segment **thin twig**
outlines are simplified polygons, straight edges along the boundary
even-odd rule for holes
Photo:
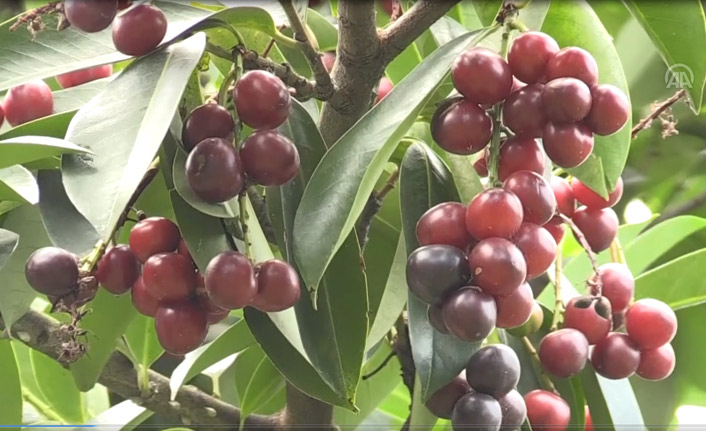
[[[275,38],[271,38],[268,44],[264,50],[262,54],[263,59],[268,57],[271,50],[274,46],[275,42]]]
[[[595,274],[596,274],[595,280],[589,280],[588,282],[594,295],[600,296],[602,292],[602,282],[599,274],[599,270],[597,260],[595,254],[591,248],[585,236],[578,226],[574,223],[572,219],[560,213],[557,213],[563,222],[569,225],[578,241],[586,253],[590,261]]]
[[[254,210],[256,216],[266,238],[272,244],[276,243],[275,230],[270,219],[265,198],[261,195],[255,186],[249,186],[247,189],[247,193]]]
[[[372,192],[362,212],[356,225],[356,230],[361,250],[363,250],[369,238],[369,233],[372,222],[375,216],[381,210],[385,197],[394,189],[399,177],[399,169],[396,169],[390,176],[384,185],[377,191]]]
[[[649,127],[653,120],[657,118],[664,112],[687,94],[685,89],[679,89],[674,95],[662,102],[656,105],[652,112],[646,117],[640,120],[638,124],[633,127],[631,134],[633,139],[643,130]]]
[[[388,355],[383,361],[380,365],[370,372],[362,376],[360,379],[364,381],[369,379],[377,374],[381,371],[387,366],[391,359],[395,357],[397,352],[391,351]]]
[[[528,337],[522,337],[522,341],[525,348],[532,359],[535,366],[540,377],[541,383],[544,389],[548,390],[556,394],[556,395],[560,395],[556,388],[551,380],[543,370],[539,356],[534,346],[531,341]]]
[[[555,293],[555,308],[550,331],[557,330],[561,316],[563,316],[564,310],[564,305],[562,297],[563,258],[561,248],[561,242],[559,243],[555,263],[555,277],[554,281]]]
[[[247,205],[247,193],[245,190],[240,193],[239,198],[239,218],[242,231],[243,235],[243,240],[245,249],[245,253],[248,258],[253,259],[254,257],[251,249],[252,244],[250,239],[248,223],[248,217],[246,205]]]

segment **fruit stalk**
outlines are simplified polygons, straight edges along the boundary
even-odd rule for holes
[[[625,265],[626,264],[626,260],[622,246],[618,237],[616,237],[611,244],[610,250],[611,256],[611,261]]]
[[[238,200],[239,204],[239,217],[241,228],[243,235],[243,239],[245,251],[246,256],[252,260],[253,258],[253,254],[251,248],[251,242],[249,233],[248,222],[248,216],[246,207],[248,198],[247,197],[247,193],[248,192],[244,191],[240,193]]]
[[[562,297],[563,258],[562,253],[562,242],[559,242],[557,249],[557,253],[555,261],[555,277],[554,281],[555,293],[555,307],[551,326],[550,327],[550,332],[558,329],[560,319],[564,312],[564,305]]]
[[[558,215],[571,229],[582,247],[585,251],[591,263],[594,273],[598,274],[600,273],[595,254],[592,250],[584,234],[573,221],[572,219],[560,213]],[[595,282],[595,291],[597,296],[600,296],[602,291],[602,283],[599,276]]]
[[[540,378],[542,386],[547,390],[552,392],[557,395],[560,395],[556,388],[551,380],[543,370],[538,354],[534,346],[531,341],[528,337],[522,337],[522,341],[525,348],[532,359],[533,364]]]
[[[495,105],[492,116],[493,118],[493,133],[490,146],[488,168],[490,185],[494,187],[501,185],[498,176],[501,143],[500,134],[502,130],[501,121],[503,103],[500,102]],[[509,20],[505,26],[502,35],[501,47],[499,54],[504,60],[507,56],[509,46],[510,32],[512,31],[512,27],[509,23],[513,20]]]

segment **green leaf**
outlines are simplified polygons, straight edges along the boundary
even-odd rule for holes
[[[111,83],[115,76],[89,82],[81,85],[60,90],[53,92],[54,104],[54,114],[68,112],[74,112],[78,110],[101,92]]]
[[[35,350],[30,350],[30,358],[33,372],[37,382],[39,383],[39,389],[44,398],[53,411],[63,419],[64,423],[83,423],[85,419],[82,398],[82,396],[75,384],[69,371],[52,359]]]
[[[235,381],[240,401],[241,415],[241,426],[249,415],[258,411],[271,402],[278,396],[282,397],[285,386],[285,380],[265,354],[262,349],[255,346],[238,355],[235,364]]]
[[[116,405],[87,421],[85,425],[109,425],[117,431],[131,431],[154,414],[144,407],[140,406],[129,400],[126,400]],[[76,431],[84,430],[86,427],[76,427],[71,430]]]
[[[458,201],[458,195],[450,172],[436,154],[424,144],[416,143],[409,147],[401,166],[400,189],[403,231],[408,255],[418,247],[415,230],[417,221],[424,212],[438,203],[449,201]],[[408,298],[408,312],[410,336],[414,360],[421,385],[421,395],[425,401],[435,390],[447,383],[464,368],[470,356],[479,348],[481,343],[467,343],[451,335],[442,334],[431,327],[427,319],[427,306],[410,292]]]
[[[103,239],[109,234],[155,156],[171,122],[191,73],[198,63],[204,50],[205,38],[203,34],[198,34],[184,41],[135,61],[104,91],[81,109],[71,121],[66,139],[91,150],[96,154],[90,157],[67,156],[62,159],[63,181],[69,196],[76,207],[91,223]],[[134,97],[124,97],[130,93]]]
[[[602,430],[621,430],[634,427],[640,429],[645,429],[641,412],[634,393],[628,379],[610,380],[596,374],[590,365],[579,374],[594,425],[599,423]]]
[[[635,283],[635,299],[646,298],[653,298],[661,300],[674,309],[686,308],[706,302],[706,282],[703,278],[702,264],[706,264],[706,248],[687,254],[649,271],[636,278]]]
[[[560,46],[577,46],[587,50],[595,57],[599,70],[599,82],[616,86],[629,96],[627,81],[617,52],[614,46],[612,38],[590,6],[583,0],[571,2],[556,1],[551,3],[542,30],[556,39]],[[614,189],[625,165],[631,140],[632,119],[630,119],[620,132],[610,136],[595,136],[595,146],[592,155],[580,166],[568,171],[598,193],[607,196],[608,192]]]
[[[424,380],[418,373],[414,380],[414,386],[412,398],[412,403],[410,409],[410,429],[425,431],[431,431],[438,420],[438,418],[427,409],[425,405],[425,401],[431,393],[425,396],[424,389]]]
[[[164,350],[158,340],[155,327],[154,319],[139,314],[132,321],[124,334],[126,342],[134,356],[139,361],[137,365],[148,368],[163,354]]]
[[[4,134],[3,139],[0,143],[0,168],[2,168],[46,158],[71,153],[78,154],[87,152],[87,150],[62,139],[43,136],[23,136],[6,139]]]
[[[316,291],[327,267],[352,230],[391,154],[430,96],[448,73],[450,64],[457,54],[478,38],[477,33],[468,33],[441,47],[428,57],[398,85],[382,102],[378,104],[351,128],[325,155],[315,171],[305,191],[296,215],[293,232],[295,257],[308,290]]]
[[[667,88],[673,83],[667,78],[686,78],[686,82],[682,82],[676,85],[671,85],[672,89],[685,87],[692,102],[691,107],[696,114],[700,111],[706,79],[706,58],[699,54],[706,51],[706,20],[701,2],[697,0],[689,0],[676,2],[662,1],[639,2],[634,0],[624,0],[624,3],[650,37],[666,64],[670,67],[673,73],[683,73],[685,76],[674,75],[665,77]],[[687,32],[681,31],[686,28],[690,30]]]
[[[307,14],[306,17],[307,24],[314,34],[317,40],[321,52],[334,51],[336,50],[338,42],[338,31],[334,25],[329,20],[313,9],[310,9]]]
[[[492,24],[502,5],[500,1],[496,0],[473,0],[471,3],[475,9],[476,13],[480,20],[482,24],[488,26]]]
[[[15,127],[1,134],[0,139],[6,140],[14,138],[23,138],[29,136],[39,135],[45,137],[50,137],[63,140],[71,120],[77,111],[70,111],[41,118]]]
[[[19,373],[16,361],[11,344],[9,340],[0,340],[0,361],[3,365],[0,369],[0,385],[2,388],[2,401],[0,404],[0,423],[8,425],[16,424],[18,425],[22,424],[22,411],[23,399]],[[21,427],[8,427],[14,431],[19,431]]]
[[[4,229],[0,229],[0,271],[8,261],[10,257],[17,247],[19,240],[19,236],[13,232]]]
[[[17,165],[0,169],[0,200],[5,200],[33,204],[39,202],[39,192],[36,180],[30,171],[22,166]]]

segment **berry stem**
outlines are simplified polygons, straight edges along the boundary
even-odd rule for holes
[[[626,264],[626,260],[622,246],[617,236],[611,244],[610,250],[611,256],[612,261],[618,263],[622,264]]]
[[[532,359],[533,365],[535,366],[535,370],[540,379],[540,383],[541,383],[545,390],[551,391],[557,395],[560,395],[555,386],[551,380],[548,376],[543,370],[538,354],[534,346],[531,341],[528,337],[522,337],[522,341],[525,348]]]
[[[246,205],[247,205],[247,193],[245,189],[243,192],[241,192],[238,199],[239,203],[239,216],[243,238],[246,256],[252,260],[254,257],[251,248],[251,244],[248,226],[248,217]]]
[[[562,288],[563,266],[562,246],[563,240],[558,245],[557,249],[558,249],[557,255],[555,261],[555,277],[554,281],[555,293],[555,308],[551,326],[550,328],[550,332],[558,329],[560,319],[564,312],[564,305],[562,297]]]
[[[686,89],[679,89],[674,95],[662,102],[654,106],[653,111],[646,117],[640,120],[638,124],[634,126],[631,132],[631,136],[633,139],[643,130],[649,127],[654,119],[660,116],[665,111],[681,99],[686,96]]]
[[[595,274],[599,274],[598,263],[595,255],[587,241],[583,233],[573,221],[572,219],[558,212],[559,217],[571,228],[575,236],[586,253],[590,261]],[[602,288],[602,284],[600,277],[596,277],[596,281],[591,283],[595,284],[589,287],[593,287],[592,291],[595,296],[601,296]]]
[[[492,117],[493,123],[493,133],[490,146],[488,167],[489,177],[489,183],[491,187],[500,186],[501,184],[498,177],[500,147],[501,145],[500,134],[503,128],[500,120],[502,111],[502,101],[494,106]],[[509,19],[504,27],[502,35],[501,45],[499,55],[506,59],[509,47],[510,33],[513,27],[509,24],[514,20]]]

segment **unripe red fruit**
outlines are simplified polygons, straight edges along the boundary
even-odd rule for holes
[[[168,352],[177,355],[181,355],[189,352],[200,346],[206,338],[208,327],[208,322],[206,312],[194,301],[185,301],[166,304],[160,306],[155,316],[155,326],[158,338],[163,348]]]
[[[3,103],[3,108],[5,117],[10,125],[14,127],[31,121],[40,118],[52,115],[54,102],[52,93],[50,88],[43,80],[35,80],[12,88],[8,90]]]
[[[101,259],[98,264],[96,274],[96,278],[100,285],[113,294],[120,295],[130,290],[132,286],[140,275],[140,264],[133,253],[127,245],[118,245],[108,250]]]
[[[666,344],[660,347],[652,349],[645,349],[640,352],[640,363],[636,372],[642,378],[655,381],[662,380],[670,376],[675,368],[675,353],[671,344]]]
[[[334,66],[336,59],[336,53],[334,52],[325,52],[322,56],[322,61],[327,71],[327,72],[331,73],[332,70]],[[311,1],[310,4],[311,6]]]
[[[530,138],[526,138],[515,136],[508,139],[502,144],[499,155],[499,163],[498,176],[500,181],[504,181],[510,176],[516,172],[526,170],[542,175],[545,169],[545,159],[541,146],[537,140]]]
[[[0,103],[0,127],[1,127],[3,123],[5,118],[4,109],[2,105],[2,103]]]
[[[474,392],[470,392],[460,398],[454,407],[451,420],[454,431],[467,430],[470,424],[477,431],[498,431],[502,422],[502,411],[500,405],[497,400],[490,396]]]
[[[657,348],[671,342],[675,335],[677,330],[677,319],[675,313],[668,305],[661,301],[654,299],[648,298],[637,301],[628,308],[625,322],[627,333],[640,349],[652,349]]]
[[[487,161],[484,153],[480,158],[475,161],[473,165],[476,172],[479,177],[487,177],[489,173],[488,170]]]
[[[410,254],[407,262],[406,277],[410,291],[422,301],[432,305],[440,305],[446,296],[466,284],[470,278],[470,272],[467,259],[463,250],[447,245],[429,245],[420,247]]]
[[[555,376],[563,378],[567,378],[577,374],[585,367],[588,358],[589,346],[585,336],[580,331],[569,328],[564,328],[548,334],[540,341],[538,352],[541,364],[546,371]]]
[[[182,132],[182,143],[187,151],[190,151],[200,142],[208,138],[221,138],[227,141],[232,141],[234,130],[234,122],[230,112],[226,108],[214,103],[210,103],[198,107],[191,111],[185,120]]]
[[[607,84],[597,85],[592,88],[592,97],[593,101],[591,110],[585,121],[595,134],[606,136],[618,132],[627,122],[630,115],[630,103],[626,95],[621,90],[614,86]]]
[[[551,187],[547,181],[537,173],[526,170],[515,172],[504,181],[503,188],[512,192],[518,197],[523,207],[523,221],[540,225],[547,223],[553,216],[556,210],[557,204]]]
[[[132,302],[137,311],[146,316],[153,317],[155,316],[160,305],[158,300],[149,292],[144,284],[143,276],[139,276],[132,287],[131,294]]]
[[[557,123],[570,123],[580,121],[586,117],[589,113],[591,108],[591,92],[588,86],[580,80],[573,78],[558,78],[547,83],[542,90],[542,104],[545,112],[550,121]]]
[[[445,100],[439,105],[432,118],[430,123],[432,137],[439,146],[445,150],[454,154],[467,155],[477,153],[487,146],[492,136],[493,124],[489,114],[475,103],[460,97]]]
[[[582,207],[576,210],[572,220],[583,233],[589,245],[593,251],[597,253],[608,248],[617,234],[619,222],[617,216],[613,210],[608,208],[597,210],[592,210],[585,207]]]
[[[278,186],[283,185],[295,178],[299,171],[300,163],[299,153],[295,145],[286,137],[273,130],[256,131],[244,141],[240,150],[240,154],[246,174],[259,184],[267,186]]]
[[[201,290],[201,291],[197,293],[197,299],[199,306],[203,309],[207,316],[208,323],[211,325],[218,323],[224,320],[229,314],[229,310],[220,307],[214,303],[205,290]]]
[[[618,178],[615,189],[611,192],[610,192],[607,200],[591,189],[576,178],[573,178],[571,183],[572,193],[580,203],[591,209],[598,209],[612,207],[619,201],[623,193],[623,183],[622,178]]]
[[[537,332],[541,328],[544,318],[543,310],[537,301],[533,301],[532,309],[531,314],[529,318],[525,323],[518,327],[514,328],[509,328],[508,331],[511,335],[518,337],[522,337],[530,335]]]
[[[113,68],[111,64],[104,65],[63,74],[55,76],[59,85],[64,89],[77,86],[96,80],[111,76]]]
[[[462,95],[472,102],[480,104],[494,104],[503,100],[510,94],[513,82],[512,74],[506,61],[499,54],[484,48],[476,47],[461,53],[455,60],[452,66],[451,73],[454,86]]]
[[[585,409],[585,422],[584,431],[594,431],[593,423],[589,409],[589,408],[586,404]]]
[[[527,270],[526,279],[530,280],[537,277],[546,272],[549,267],[556,258],[557,254],[557,243],[550,233],[544,228],[532,223],[523,223],[513,238],[513,242],[522,253],[525,259]]]
[[[184,300],[190,297],[195,293],[197,281],[194,269],[192,263],[184,257],[175,253],[161,253],[150,257],[144,264],[143,273],[143,281],[150,294],[161,302],[168,301],[179,301]]]
[[[541,138],[543,133],[543,129],[547,121],[542,104],[541,96],[543,84],[532,84],[511,93],[508,97],[503,105],[502,112],[502,119],[504,124],[517,135],[527,138]]]
[[[291,97],[287,88],[281,80],[271,73],[260,70],[255,70],[245,73],[236,83],[233,94],[234,103],[241,121],[256,130],[269,129],[274,129],[280,126],[288,117],[291,105]]]
[[[498,399],[498,401],[501,407],[502,417],[501,429],[508,430],[518,429],[526,420],[527,412],[526,406],[522,395],[516,390],[512,390]]]
[[[441,306],[429,306],[427,312],[427,318],[430,325],[434,329],[438,332],[445,334],[449,334],[449,330],[443,320],[443,310]]]
[[[612,332],[594,346],[591,358],[591,362],[596,372],[605,377],[611,379],[621,379],[629,377],[633,375],[638,367],[640,359],[640,353],[637,346],[628,335],[620,333]]]
[[[472,239],[466,228],[465,221],[466,208],[463,204],[456,202],[444,202],[433,207],[425,212],[420,218],[416,226],[416,235],[420,245],[443,244],[450,245],[458,248],[464,250],[471,244]]]
[[[563,222],[560,218],[555,217],[543,226],[542,227],[550,233],[554,239],[557,245],[561,242],[565,234],[565,228]]]
[[[514,328],[522,326],[531,317],[535,304],[531,287],[526,283],[524,283],[507,295],[495,297],[497,312],[496,326],[500,328]]]
[[[197,145],[188,156],[185,169],[188,183],[193,192],[201,199],[207,202],[217,203],[227,201],[238,195],[243,189],[245,182],[243,164],[237,151],[230,142],[220,138],[208,138]]]
[[[64,0],[64,13],[69,23],[73,26],[82,31],[89,33],[98,32],[107,28],[116,16],[118,5],[117,0]]]
[[[520,226],[523,220],[523,214],[522,203],[515,194],[507,190],[499,188],[495,188],[486,190],[475,196],[468,206],[466,214],[466,226],[470,234],[478,240],[493,237],[511,238]]]
[[[610,302],[604,297],[579,296],[571,299],[567,305],[564,316],[564,327],[575,329],[583,333],[588,341],[589,345],[595,344],[606,336],[611,329],[612,325],[611,316],[612,316]]]
[[[382,77],[379,83],[378,88],[377,96],[375,102],[376,104],[383,100],[389,93],[393,90],[394,86],[393,82],[387,77]]]
[[[257,276],[257,286],[258,290],[252,305],[261,311],[270,312],[275,312],[282,311],[294,306],[298,301],[301,294],[301,290],[299,277],[296,271],[289,263],[279,260],[274,259],[259,263],[255,269]]]
[[[563,177],[552,176],[550,184],[552,188],[557,204],[557,211],[570,218],[573,216],[576,206],[576,200],[573,194],[572,187]]]
[[[245,255],[234,251],[227,251],[215,256],[209,263],[204,274],[205,287],[212,301],[218,306],[225,309],[237,309],[242,308],[250,304],[257,293],[257,285],[253,266]]]
[[[543,144],[546,153],[555,164],[563,168],[572,168],[581,165],[590,155],[593,150],[594,144],[593,132],[588,127],[581,123],[559,124],[548,122],[545,127],[543,133]]]
[[[509,294],[526,280],[526,262],[520,250],[511,242],[502,238],[489,238],[479,242],[469,254],[468,261],[474,282],[486,293],[496,296]]]
[[[177,253],[183,256],[189,260],[193,263],[194,263],[194,267],[196,270],[196,265],[192,256],[188,248],[186,241],[182,238],[179,243],[177,250]]]
[[[520,34],[513,42],[508,53],[508,62],[514,76],[523,82],[530,84],[540,82],[544,77],[546,70],[547,64],[559,50],[557,42],[550,36],[544,33],[533,31]]]
[[[55,247],[44,247],[35,251],[28,257],[25,268],[25,277],[30,286],[39,293],[55,296],[63,296],[75,289],[79,280],[79,274],[78,263],[75,255],[63,249]]]
[[[172,221],[162,217],[151,217],[140,221],[132,228],[129,237],[129,242],[130,248],[140,262],[145,262],[149,257],[158,253],[171,252],[177,249],[180,241],[180,233],[178,227]]]
[[[607,263],[602,265],[598,268],[602,287],[602,295],[609,300],[613,314],[626,310],[633,297],[635,286],[634,277],[626,265],[618,263]],[[591,279],[591,283],[595,285],[597,281],[595,273]]]
[[[470,358],[466,367],[466,378],[470,386],[474,391],[492,396],[496,399],[508,393],[518,384],[520,375],[520,363],[516,353],[509,347],[503,344],[492,344],[483,347],[476,351]]]
[[[113,43],[118,51],[126,55],[133,56],[143,56],[155,50],[163,40],[167,30],[167,20],[163,12],[155,6],[146,4],[139,4],[127,10],[116,17],[113,23],[112,32]]]
[[[559,51],[547,62],[546,77],[548,81],[564,77],[572,77],[580,80],[590,87],[596,85],[598,81],[598,67],[596,62],[592,55],[587,51],[581,48],[575,47],[568,47]]]
[[[567,429],[571,415],[570,408],[567,402],[557,395],[548,391],[536,389],[528,393],[524,397],[527,410],[527,417],[531,425],[533,431],[563,431]]]
[[[493,297],[484,293],[480,289],[473,287],[466,287],[452,293],[446,300],[443,305],[443,320],[450,333],[462,340],[470,342],[480,341],[486,338],[493,330],[495,326],[497,312],[495,303]]]
[[[470,391],[470,388],[464,377],[459,375],[455,377],[448,383],[440,388],[426,401],[425,405],[435,416],[446,419],[451,419],[453,408],[457,401],[464,395]]]

